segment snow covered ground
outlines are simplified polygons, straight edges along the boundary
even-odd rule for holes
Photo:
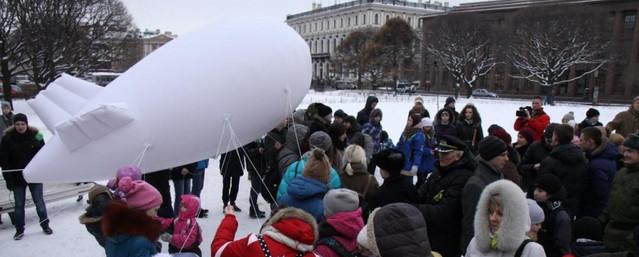
[[[47,204],[49,216],[54,234],[49,236],[43,234],[38,224],[38,219],[34,207],[26,210],[26,228],[25,237],[19,241],[14,241],[12,237],[15,231],[6,214],[1,216],[4,224],[0,225],[0,248],[3,256],[27,257],[38,256],[104,256],[103,250],[83,226],[78,223],[78,218],[86,207],[86,201],[76,202],[74,198]],[[210,256],[210,244],[222,215],[221,187],[222,182],[216,159],[212,161],[207,172],[202,198],[203,207],[210,210],[209,218],[199,219],[203,232],[204,240],[201,247],[204,256]],[[512,127],[517,107],[530,105],[530,101],[502,99],[470,99],[460,98],[456,104],[457,110],[461,109],[465,104],[471,102],[475,104],[482,117],[485,131],[491,124],[499,124],[512,134],[514,140],[516,135]],[[384,113],[382,125],[396,143],[403,129],[408,110],[412,107],[415,95],[411,96],[383,94],[376,94],[380,100],[378,106]],[[313,102],[322,102],[332,107],[333,111],[340,109],[354,116],[364,105],[368,93],[355,91],[337,91],[333,92],[321,93],[310,92],[299,107],[304,107]],[[237,203],[244,211],[237,215],[240,226],[236,238],[242,237],[251,232],[257,232],[264,220],[256,220],[248,218],[250,183],[245,175],[241,182]],[[552,122],[559,122],[568,111],[574,111],[577,123],[584,119],[586,110],[592,106],[578,104],[560,103],[545,109],[550,116]],[[601,113],[600,121],[605,124],[613,118],[616,113],[625,110],[628,106],[598,106],[597,108]],[[28,113],[31,125],[46,130],[42,123],[24,101],[15,102],[16,112]],[[446,96],[430,96],[423,96],[426,107],[433,116],[438,108],[443,106]],[[260,208],[268,211],[268,206],[264,200],[260,199]],[[50,133],[45,130],[45,138],[50,137]]]

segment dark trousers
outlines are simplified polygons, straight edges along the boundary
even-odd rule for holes
[[[191,190],[192,194],[198,197],[199,198],[204,185],[204,181],[205,175],[204,169],[200,169],[192,172],[192,185]]]
[[[251,186],[250,193],[250,204],[251,208],[250,212],[252,213],[256,213],[260,211],[257,202],[259,194],[263,193],[262,190],[263,187],[262,182],[260,178],[257,174],[251,174],[250,177]]]
[[[239,184],[241,176],[225,175],[224,174],[223,181],[223,186],[222,199],[224,204],[235,204],[235,201],[237,197],[239,189]]]
[[[26,188],[28,187],[35,205],[36,206],[36,210],[40,220],[40,225],[44,227],[48,226],[49,221],[47,215],[45,203],[43,197],[43,184],[39,183],[30,183],[26,186],[16,186],[13,191],[15,204],[15,209],[14,214],[15,220],[15,224],[16,229],[20,231],[24,231],[25,221],[25,212],[26,192]]]
[[[174,189],[175,194],[174,203],[174,212],[177,216],[180,212],[181,196],[185,194],[190,194],[191,192],[191,179],[189,178],[182,178],[178,179],[173,179]]]

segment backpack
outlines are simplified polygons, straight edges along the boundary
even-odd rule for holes
[[[521,257],[522,253],[523,255],[523,250],[524,250],[526,245],[531,242],[533,241],[529,239],[525,239],[520,245],[515,253],[514,257]]]

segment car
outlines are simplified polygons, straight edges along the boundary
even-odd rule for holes
[[[407,93],[412,94],[410,93],[415,93],[416,89],[416,85],[413,83],[409,81],[397,81],[397,85],[396,90],[397,93]]]
[[[357,87],[356,83],[352,81],[340,80],[335,82],[335,88],[339,90],[350,89],[356,89]]]
[[[499,96],[495,93],[491,92],[486,89],[476,89],[472,91],[472,96],[475,97],[487,97],[496,98]]]

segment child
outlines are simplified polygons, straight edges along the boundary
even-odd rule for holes
[[[162,240],[169,243],[169,253],[193,253],[201,257],[201,252],[199,245],[202,241],[202,236],[201,231],[196,219],[200,208],[200,201],[198,197],[193,195],[187,194],[189,195],[181,195],[180,210],[177,218],[173,219],[161,219],[162,229],[167,232],[161,236]]]
[[[581,257],[588,256],[592,254],[603,253],[608,252],[603,242],[603,228],[600,222],[595,218],[586,216],[576,221],[573,225],[573,239],[574,239],[572,247],[576,257]]]
[[[538,242],[544,247],[547,256],[552,257],[559,257],[571,254],[571,250],[570,245],[572,234],[571,220],[569,215],[562,205],[566,193],[559,179],[553,174],[547,173],[542,175],[537,179],[534,192],[534,198],[543,209],[546,218],[542,224],[542,228],[539,232],[539,238]]]
[[[537,202],[531,199],[527,199],[528,203],[530,217],[531,223],[530,229],[527,233],[527,236],[533,241],[538,241],[538,233],[542,226],[542,224],[545,219],[544,213],[542,208],[539,206]]]
[[[362,211],[359,207],[359,197],[357,192],[347,189],[333,189],[326,194],[323,200],[324,208],[324,212],[326,219],[319,224],[319,238],[315,251],[319,256],[328,257],[336,257],[343,256],[342,253],[349,253],[352,255],[357,249],[357,235],[364,225],[362,217]]]
[[[96,186],[88,193],[89,197],[88,201],[89,205],[86,209],[86,212],[79,217],[80,223],[86,225],[87,231],[95,237],[100,246],[104,247],[106,239],[102,231],[101,224],[102,217],[104,213],[106,207],[109,203],[114,197],[111,191],[105,186],[100,185],[96,184]]]

